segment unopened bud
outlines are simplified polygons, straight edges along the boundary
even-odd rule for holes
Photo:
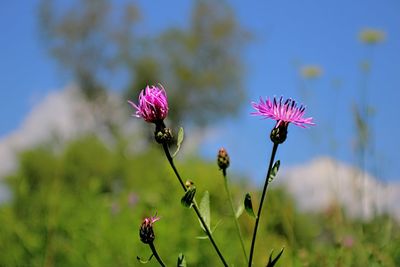
[[[218,165],[221,170],[225,170],[229,167],[230,161],[229,156],[227,152],[224,148],[220,148],[218,152],[217,161]]]
[[[278,126],[273,128],[271,132],[270,137],[271,141],[275,144],[282,144],[286,139],[287,135],[287,131],[288,125],[284,123],[282,123]]]
[[[168,144],[172,142],[173,140],[172,130],[169,128],[162,128],[164,129],[156,130],[155,135],[155,140],[160,144]]]
[[[154,241],[155,237],[155,235],[153,229],[153,223],[159,220],[160,218],[155,216],[153,217],[145,218],[142,223],[139,231],[140,239],[143,243],[148,244],[152,243]]]
[[[193,181],[189,180],[188,179],[185,183],[186,188],[190,189],[191,188],[193,187],[194,183]]]

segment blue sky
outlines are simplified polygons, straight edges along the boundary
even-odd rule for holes
[[[245,86],[248,90],[248,98],[240,116],[213,126],[219,134],[209,138],[201,152],[207,157],[214,158],[214,153],[222,144],[230,152],[233,166],[253,176],[257,180],[262,178],[271,145],[267,137],[272,126],[273,121],[263,121],[248,115],[251,111],[250,101],[267,96],[282,95],[293,98],[308,105],[307,115],[314,117],[319,126],[304,130],[291,125],[287,142],[279,149],[278,156],[283,163],[292,164],[301,163],[318,156],[327,155],[349,163],[355,163],[353,147],[355,137],[351,105],[359,100],[358,94],[362,81],[359,63],[369,53],[369,49],[356,38],[363,28],[374,28],[382,30],[386,33],[385,41],[373,48],[373,65],[368,85],[369,103],[376,111],[371,120],[374,138],[374,154],[370,157],[368,169],[384,180],[400,180],[400,171],[397,163],[400,147],[397,138],[400,134],[396,108],[399,97],[400,81],[400,2],[395,0],[387,1],[241,1],[229,1],[242,25],[253,33],[255,37],[245,50]],[[38,0],[30,1],[6,1],[0,4],[0,96],[3,101],[0,107],[0,138],[17,129],[34,105],[50,91],[63,87],[70,82],[68,78],[48,55],[39,34],[36,11]],[[185,28],[193,1],[158,1],[139,1],[144,22],[143,31],[154,33],[172,25]],[[320,78],[304,83],[299,74],[299,65],[315,64],[321,66],[323,73]],[[306,97],[300,89],[305,86],[312,93],[312,97]],[[332,86],[338,79],[341,85],[338,89]]]

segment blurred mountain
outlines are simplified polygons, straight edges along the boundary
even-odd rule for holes
[[[400,184],[391,182],[385,183],[368,174],[361,171],[357,168],[327,157],[319,157],[307,163],[289,168],[277,180],[277,184],[285,187],[295,199],[298,206],[303,210],[319,212],[327,210],[334,205],[340,205],[348,215],[352,217],[367,219],[371,218],[375,215],[388,214],[394,217],[395,219],[400,220],[400,206],[397,204],[400,200]]]

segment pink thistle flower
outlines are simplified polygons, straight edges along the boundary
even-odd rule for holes
[[[146,122],[155,123],[162,121],[167,117],[169,108],[168,109],[168,104],[166,92],[162,85],[160,83],[159,86],[148,86],[142,90],[139,96],[139,101],[138,105],[129,100],[128,102],[137,112],[133,115],[137,117],[142,117]]]
[[[153,229],[153,224],[160,219],[160,218],[156,216],[152,216],[144,219],[141,225],[139,232],[140,238],[143,243],[148,244],[152,243],[154,241],[155,237],[155,235]]]
[[[148,217],[143,220],[142,225],[143,227],[143,225],[147,227],[151,227],[156,221],[160,220],[160,217],[157,217],[156,215],[154,216]]]
[[[282,126],[287,127],[290,122],[300,127],[304,128],[308,125],[314,125],[312,117],[306,118],[303,117],[305,110],[305,106],[301,105],[298,108],[296,101],[290,98],[283,102],[283,97],[281,96],[278,102],[275,97],[272,102],[268,97],[265,102],[260,96],[260,103],[253,102],[251,103],[253,107],[256,111],[251,113],[253,115],[261,116],[265,118],[273,119],[277,121],[275,128]]]
[[[348,235],[349,236],[345,236],[342,241],[342,246],[346,247],[347,248],[352,248],[354,246],[355,242],[354,238],[352,236]]]

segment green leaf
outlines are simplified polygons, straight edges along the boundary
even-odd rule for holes
[[[177,266],[178,267],[185,267],[187,266],[185,257],[181,252],[178,257]]]
[[[173,157],[175,157],[179,151],[181,146],[181,144],[184,138],[184,131],[183,127],[180,127],[178,134],[177,141],[177,148],[176,150],[172,156]]]
[[[155,254],[151,254],[151,255],[148,260],[144,260],[142,259],[138,256],[137,255],[137,260],[142,264],[147,264],[149,261],[150,263],[150,261],[154,255]]]
[[[283,253],[284,249],[285,248],[282,248],[279,254],[272,260],[272,258],[273,250],[271,253],[269,257],[269,259],[268,263],[266,267],[271,267],[275,266],[275,265]]]
[[[210,232],[213,233],[214,233],[214,232],[217,228],[222,222],[222,220],[219,220],[215,226],[214,225],[213,229],[210,229]],[[204,236],[198,236],[195,238],[202,240],[210,238],[206,235]],[[202,226],[203,230],[204,230],[204,229]]]
[[[192,206],[194,197],[196,192],[196,187],[193,186],[187,190],[185,194],[181,199],[181,203],[184,207],[189,208]]]
[[[246,193],[244,201],[244,207],[247,213],[251,216],[255,218],[256,218],[256,216],[253,210],[252,202],[251,197],[249,193]]]
[[[207,191],[206,190],[201,200],[199,208],[200,210],[200,212],[206,225],[209,230],[211,229],[210,226],[211,221],[210,214],[210,205],[209,192]],[[201,223],[200,224],[204,231],[206,231]]]
[[[212,234],[213,233],[213,231],[214,233],[217,228],[222,222],[222,220],[220,220],[216,223],[218,224],[214,224],[216,225],[213,227],[214,228],[210,230]]]
[[[235,217],[238,218],[243,214],[244,209],[244,205],[243,204],[239,206],[235,214]]]
[[[268,183],[272,182],[274,178],[275,178],[280,166],[280,160],[277,160],[274,164],[271,171],[268,179]]]

